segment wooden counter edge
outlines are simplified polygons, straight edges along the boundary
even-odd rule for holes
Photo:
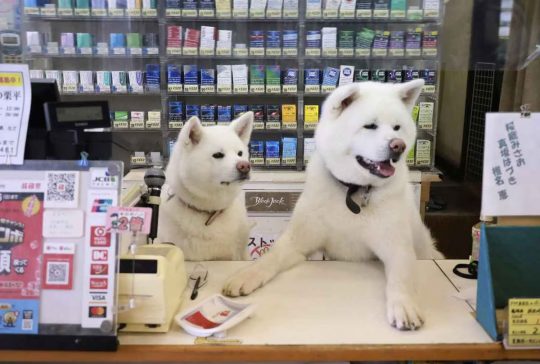
[[[17,362],[23,361],[42,362],[165,362],[192,361],[361,361],[427,360],[520,360],[540,359],[540,350],[505,350],[500,342],[487,344],[431,344],[401,345],[248,345],[221,346],[215,345],[125,345],[121,346],[117,352],[85,352],[63,351],[25,351],[3,350],[0,361]]]

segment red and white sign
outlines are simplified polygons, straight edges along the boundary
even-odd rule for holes
[[[108,267],[109,267],[108,264],[104,264],[94,263],[90,265],[90,274],[94,276],[95,275],[108,275],[109,270]]]
[[[134,233],[149,234],[150,230],[150,227],[152,211],[150,208],[128,207],[112,207],[108,209],[107,216],[107,231],[113,231],[119,233]]]
[[[92,261],[108,261],[108,250],[104,249],[96,249],[92,251],[91,254]]]
[[[110,247],[111,234],[106,230],[105,226],[91,226],[90,229],[90,245],[94,247]]]
[[[108,287],[108,279],[106,278],[90,278],[90,289],[95,290],[106,290]]]

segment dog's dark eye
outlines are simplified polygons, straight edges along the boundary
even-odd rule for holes
[[[364,124],[364,128],[367,129],[373,130],[377,129],[378,125],[377,127],[377,124],[373,123],[365,125]]]
[[[240,151],[236,154],[241,157],[243,154],[243,153],[244,152]]]
[[[396,131],[400,130],[400,125],[395,125],[397,126],[394,126],[393,130]]]
[[[214,153],[212,156],[214,157],[212,158],[220,159],[224,158],[225,155],[223,153],[219,152],[218,153]]]

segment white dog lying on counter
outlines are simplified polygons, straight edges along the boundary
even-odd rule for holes
[[[192,117],[182,129],[173,150],[166,171],[166,185],[162,194],[159,217],[158,241],[163,242],[173,242],[182,249],[186,260],[240,260],[245,258],[250,226],[248,222],[244,199],[241,189],[242,182],[249,178],[250,169],[248,145],[253,125],[253,112],[247,112],[232,122],[230,126],[221,126],[203,127],[198,117]]]
[[[414,259],[442,258],[441,254],[436,250],[429,232],[423,224],[414,203],[412,188],[408,182],[408,168],[404,158],[415,143],[416,127],[410,115],[424,83],[422,79],[396,85],[371,82],[356,83],[338,88],[328,97],[323,106],[320,122],[315,134],[316,150],[308,165],[305,188],[296,206],[290,223],[273,248],[260,259],[231,277],[222,290],[228,296],[247,295],[271,280],[276,274],[299,263],[316,250],[323,249],[331,259],[357,261],[378,258],[384,263],[387,280],[386,293],[388,322],[400,330],[416,329],[422,326],[423,320],[415,295]]]

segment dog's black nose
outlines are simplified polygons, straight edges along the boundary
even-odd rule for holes
[[[403,140],[398,138],[393,138],[395,139],[390,140],[389,146],[390,150],[391,159],[395,161],[397,161],[406,148],[406,144]]]

